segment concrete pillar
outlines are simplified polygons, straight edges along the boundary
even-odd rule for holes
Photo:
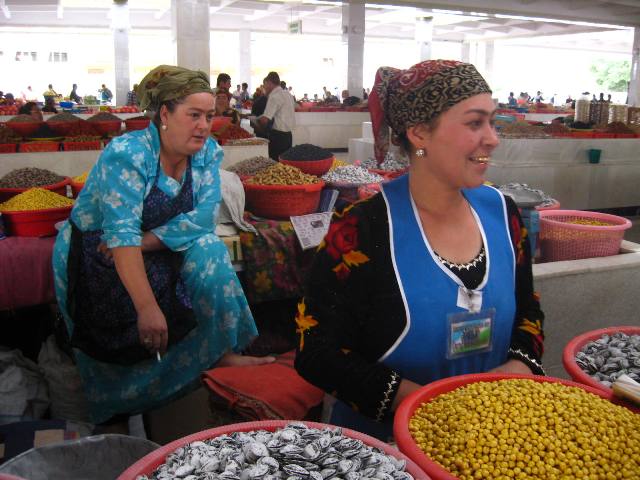
[[[632,57],[630,81],[628,91],[628,104],[634,106],[640,106],[640,27],[634,27],[634,37],[632,53]]]
[[[209,0],[172,0],[171,4],[172,12],[172,39],[176,49],[176,65],[186,68],[203,71],[210,75],[210,41],[209,18]]]
[[[487,41],[485,44],[485,73],[487,82],[491,85],[493,76],[494,58],[494,52],[495,48],[494,41]]]
[[[129,11],[129,7],[127,3],[114,3],[111,8],[111,27],[113,35],[114,47],[115,80],[114,97],[111,104],[118,105],[126,105],[127,94],[131,87],[130,82],[129,47],[129,32],[130,26]],[[107,87],[111,88],[113,87],[107,84]]]
[[[461,57],[461,61],[466,63],[470,63],[470,42],[466,41],[462,41]]]
[[[235,83],[238,84],[244,82],[249,84],[248,92],[252,92],[254,89],[251,83],[251,31],[247,29],[244,29],[239,31],[239,77]]]
[[[433,32],[433,17],[420,17],[416,19],[415,38],[418,48],[419,61],[431,60],[432,56]]]
[[[342,23],[343,41],[347,41],[348,55],[347,89],[352,96],[362,97],[363,81],[364,48],[365,28],[365,5],[364,0],[349,0],[349,3],[343,3],[342,14]]]

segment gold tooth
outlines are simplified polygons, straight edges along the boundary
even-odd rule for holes
[[[472,157],[472,160],[478,163],[489,163],[490,159],[490,157],[486,156],[483,156],[479,157]]]

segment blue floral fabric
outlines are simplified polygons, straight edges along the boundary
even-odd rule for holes
[[[241,351],[258,333],[249,307],[229,258],[226,246],[214,233],[215,220],[221,195],[218,171],[223,154],[222,149],[210,138],[202,149],[190,158],[194,209],[177,215],[163,225],[150,230],[172,251],[181,252],[183,259],[180,273],[199,323],[184,339],[170,348],[160,362],[148,360],[129,366],[100,362],[74,348],[74,352],[89,404],[93,422],[100,423],[119,413],[138,413],[158,406],[181,394],[197,383],[200,373],[209,368],[228,350]],[[82,232],[103,230],[102,239],[110,249],[125,246],[140,246],[142,237],[142,212],[144,201],[154,184],[172,199],[181,191],[181,183],[166,175],[158,165],[160,142],[156,127],[152,123],[148,129],[131,132],[111,141],[92,170],[71,214],[71,219]],[[74,326],[67,310],[67,264],[71,235],[71,226],[67,221],[59,233],[54,247],[53,264],[57,300],[70,335]]]

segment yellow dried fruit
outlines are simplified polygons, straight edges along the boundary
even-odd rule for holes
[[[495,382],[478,382],[438,396],[417,408],[409,423],[409,431],[422,451],[461,480],[484,479],[553,479],[598,478],[633,479],[640,470],[640,415],[579,388],[548,382],[538,382],[526,379],[508,379]]]
[[[73,205],[74,201],[57,193],[41,188],[33,188],[19,194],[0,204],[0,212],[40,210],[65,207]]]
[[[303,173],[300,169],[292,166],[279,163],[278,163],[259,172],[253,177],[247,180],[246,183],[261,185],[300,185],[317,183],[321,180],[316,176]]]
[[[85,183],[87,179],[89,172],[88,170],[80,175],[72,178],[72,180],[76,183]]]
[[[580,218],[567,221],[566,223],[573,224],[585,225],[602,226],[613,226],[611,225],[613,224],[591,219]]]

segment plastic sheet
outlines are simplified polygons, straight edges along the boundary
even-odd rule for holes
[[[141,458],[160,447],[158,444],[145,439],[123,435],[110,434],[88,437],[76,440],[49,445],[29,450],[17,456],[0,467],[0,474],[8,474],[33,480],[112,480],[118,476],[131,465]]]

